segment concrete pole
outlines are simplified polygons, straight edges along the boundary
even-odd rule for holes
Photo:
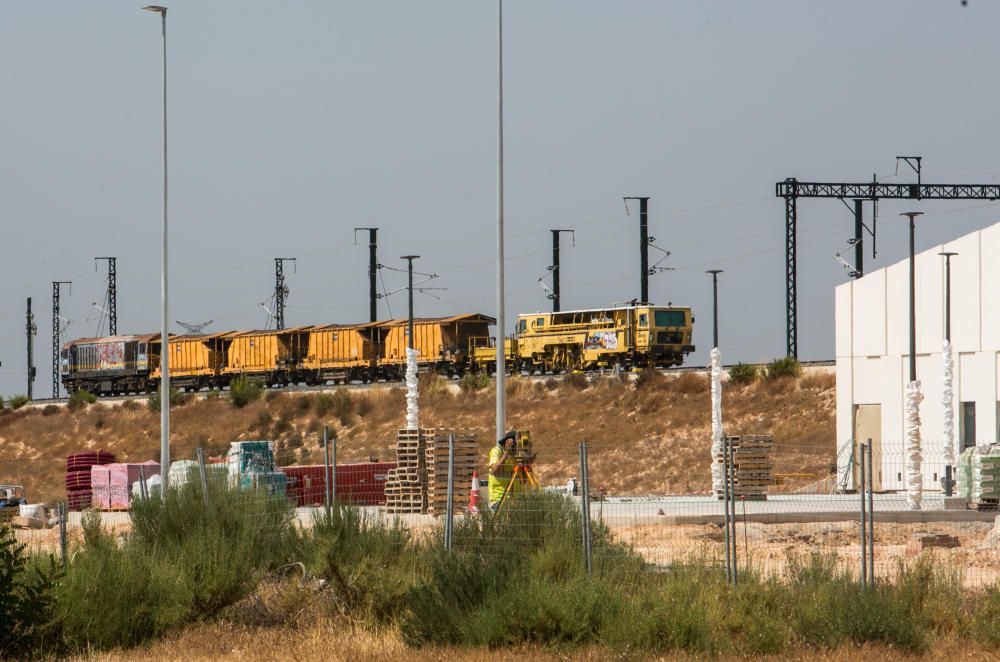
[[[169,359],[168,302],[168,212],[167,107],[167,57],[166,20],[167,8],[162,6],[146,6],[144,10],[160,14],[161,20],[162,48],[162,199],[161,306],[161,404],[160,408],[161,420],[161,475],[163,482],[163,494],[165,498],[168,484],[170,457],[169,447],[170,429],[170,392]]]
[[[504,185],[503,100],[503,27],[502,10],[503,0],[497,0],[497,90],[498,94],[497,133],[497,260],[496,305],[497,309],[496,328],[496,408],[495,419],[496,433],[494,439],[500,439],[506,432],[505,355],[504,341],[505,337],[504,228]]]

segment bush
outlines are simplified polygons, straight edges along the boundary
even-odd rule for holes
[[[230,385],[229,398],[234,407],[241,408],[254,401],[260,398],[262,394],[262,386],[259,381],[244,376],[240,376],[232,380]]]
[[[170,409],[186,404],[189,399],[189,395],[180,391],[177,387],[170,386]],[[157,390],[147,396],[147,408],[152,412],[159,412],[161,409],[161,400],[160,389]]]
[[[471,372],[464,375],[461,380],[459,385],[463,393],[471,393],[480,391],[488,387],[491,382],[489,375],[484,372]]]
[[[100,529],[99,521],[85,521],[83,545],[75,554],[65,578],[57,588],[57,619],[62,625],[64,638],[72,651],[135,645],[186,624],[216,616],[226,607],[246,597],[253,590],[261,575],[288,563],[298,544],[288,501],[270,498],[262,492],[228,490],[223,479],[209,482],[209,508],[205,507],[204,496],[197,481],[168,491],[165,499],[150,499],[132,504],[133,529],[120,542]]]
[[[15,410],[19,409],[30,402],[27,396],[23,395],[19,395],[11,397],[8,404],[11,410]]]
[[[418,391],[421,397],[426,397],[428,398],[446,394],[448,393],[447,381],[438,374],[432,371],[418,373]]]
[[[138,410],[140,406],[138,402],[130,398],[123,401],[120,406],[123,411],[129,411],[129,412]]]
[[[96,402],[97,400],[97,396],[84,389],[80,389],[76,391],[69,397],[67,406],[72,410],[84,408]]]
[[[795,357],[788,356],[784,358],[774,360],[765,368],[764,373],[765,378],[769,380],[785,377],[799,377],[802,372],[801,365]]]
[[[749,364],[739,363],[728,369],[728,380],[730,384],[737,385],[745,385],[754,383],[758,380],[760,373],[758,366]]]
[[[353,421],[353,416],[355,409],[355,403],[349,392],[346,390],[337,389],[331,394],[325,393],[318,396],[315,403],[315,410],[318,416],[325,417],[328,415],[332,415],[338,419],[341,424],[346,427],[351,425]]]
[[[43,416],[49,416],[57,414],[63,409],[57,405],[49,404],[42,408],[41,412]]]
[[[641,389],[655,387],[661,385],[666,378],[652,366],[647,366],[639,372],[634,382],[637,389]]]
[[[578,391],[586,389],[589,385],[589,381],[586,376],[580,373],[569,373],[563,379],[563,384],[567,387]]]
[[[0,526],[0,621],[3,625],[0,629],[0,659],[12,659],[26,657],[40,652],[52,628],[52,589],[58,577],[53,561],[50,556],[47,563],[33,563],[25,553],[25,545],[17,542],[13,530],[5,526]]]

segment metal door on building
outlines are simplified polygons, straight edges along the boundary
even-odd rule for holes
[[[854,437],[853,460],[853,483],[856,487],[860,481],[859,469],[860,455],[860,444],[870,439],[872,443],[872,464],[875,469],[872,485],[875,491],[882,491],[882,454],[881,423],[881,404],[855,404],[854,409]]]
[[[976,446],[976,402],[960,402],[960,416],[959,425],[960,429],[961,451]]]

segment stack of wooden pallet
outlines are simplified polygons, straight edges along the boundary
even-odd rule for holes
[[[388,470],[385,484],[386,506],[386,513],[397,514],[426,513],[427,474],[424,462],[427,429],[398,429],[396,450],[397,468]]]
[[[749,500],[766,500],[768,486],[773,484],[773,438],[769,435],[744,435],[727,437],[732,449],[732,469],[735,497]],[[713,460],[720,465],[724,465],[724,457],[718,453]],[[717,493],[717,498],[723,498],[723,493]]]
[[[456,511],[463,502],[462,495],[467,495],[471,484],[472,474],[482,459],[478,449],[477,436],[472,430],[438,428],[426,431],[425,463],[427,470],[427,493],[428,513],[436,515],[445,513],[447,506],[448,469],[449,459],[449,437],[454,434],[455,440],[454,450],[453,503]]]

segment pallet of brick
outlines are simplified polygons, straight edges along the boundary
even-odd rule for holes
[[[427,429],[399,429],[397,433],[396,451],[397,467],[387,472],[385,487],[386,502],[385,507],[388,514],[399,514],[424,513],[427,506],[426,495],[427,489],[424,457]]]
[[[733,489],[736,499],[757,500],[766,500],[768,487],[774,483],[773,472],[774,465],[773,458],[774,438],[769,435],[741,435],[727,438],[732,450]],[[724,458],[721,452],[714,456],[713,461],[724,467]],[[725,496],[722,491],[717,491],[716,496],[721,499]]]
[[[447,497],[449,454],[449,437],[454,434],[454,467],[453,484],[455,497],[453,503],[461,503],[461,495],[466,494],[471,484],[472,474],[483,460],[478,445],[478,435],[472,430],[438,428],[428,431],[425,449],[425,464],[427,472],[428,512],[436,515],[444,513],[447,508]]]

